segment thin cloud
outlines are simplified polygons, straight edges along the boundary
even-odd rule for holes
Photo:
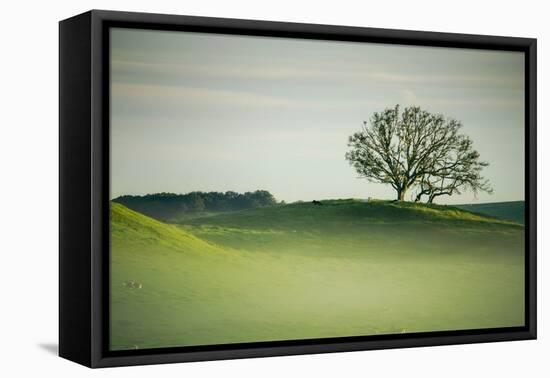
[[[418,96],[413,90],[403,90],[399,92],[405,105],[422,106],[427,106],[433,109],[440,107],[451,108],[455,109],[460,108],[507,108],[522,109],[524,106],[524,102],[522,98],[512,99],[492,98],[494,97],[468,99],[458,98],[451,99],[449,98],[426,97]]]
[[[232,66],[228,65],[171,63],[127,61],[123,60],[113,60],[111,64],[112,72],[115,78],[119,75],[130,75],[143,78],[149,75],[174,79],[188,77],[209,77],[213,78],[279,80],[283,79],[332,81],[345,80],[361,80],[381,84],[408,85],[420,85],[476,88],[483,87],[517,89],[522,90],[524,84],[523,75],[482,75],[430,74],[402,73],[378,69],[364,65],[339,65],[338,69],[329,66],[325,67],[314,67],[255,65],[248,66],[242,65]]]
[[[221,104],[228,106],[274,108],[289,108],[295,106],[295,102],[288,99],[258,94],[242,91],[199,88],[179,86],[113,83],[111,87],[111,94],[115,100],[131,100],[136,107],[144,106],[146,108],[152,105],[166,107],[179,107],[183,105],[204,106],[218,106]]]
[[[111,94],[114,102],[117,106],[128,107],[142,111],[154,109],[171,113],[190,107],[216,109],[222,108],[269,109],[347,109],[361,107],[366,105],[375,106],[385,106],[385,100],[367,100],[339,98],[333,99],[299,99],[288,97],[276,96],[244,91],[215,89],[172,85],[150,84],[136,84],[113,82],[111,86]]]
[[[452,87],[494,87],[499,88],[506,87],[512,89],[522,89],[524,83],[523,78],[519,75],[513,75],[508,77],[501,75],[454,75],[450,74],[446,75],[433,75],[401,74],[382,72],[376,72],[366,75],[372,80],[384,83],[391,83],[404,85],[408,84],[425,85],[442,85]]]
[[[256,65],[252,66],[235,66],[213,65],[206,64],[202,65],[178,63],[138,62],[132,61],[114,60],[111,64],[112,72],[116,74],[157,75],[172,77],[197,76],[197,75],[218,78],[255,79],[266,79],[270,80],[287,79],[313,78],[326,77],[330,72],[318,69],[274,66],[273,67]]]

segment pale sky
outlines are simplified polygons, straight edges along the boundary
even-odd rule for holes
[[[186,193],[192,191],[237,191],[269,190],[278,200],[288,201],[339,198],[368,198],[395,199],[394,191],[387,185],[374,184],[360,178],[345,159],[348,136],[361,129],[363,119],[368,121],[372,113],[395,105],[416,106],[460,120],[464,125],[462,131],[474,140],[474,147],[490,165],[483,171],[494,187],[494,195],[480,194],[476,200],[472,193],[439,198],[439,203],[499,202],[524,199],[524,53],[510,52],[242,36],[114,28],[111,32],[111,196],[163,192]]]

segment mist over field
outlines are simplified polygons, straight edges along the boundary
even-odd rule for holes
[[[522,225],[451,208],[386,202],[326,201],[320,206],[302,203],[223,213],[190,219],[182,224],[166,224],[135,212],[115,202],[111,208],[111,346],[112,350],[284,340],[520,326],[524,324],[524,230]]]

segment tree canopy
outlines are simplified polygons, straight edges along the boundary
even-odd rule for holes
[[[413,188],[417,189],[415,200],[420,201],[424,195],[429,203],[433,202],[438,196],[459,194],[464,190],[470,190],[476,193],[483,191],[491,193],[492,189],[488,181],[481,176],[482,169],[489,164],[480,160],[480,155],[473,147],[473,141],[467,136],[460,133],[462,125],[459,121],[439,114],[433,114],[418,107],[408,107],[400,111],[400,106],[396,105],[381,112],[375,112],[369,122],[364,122],[362,130],[349,137],[348,146],[350,148],[345,157],[361,177],[373,182],[388,184],[396,191],[397,200],[404,200],[407,192]]]

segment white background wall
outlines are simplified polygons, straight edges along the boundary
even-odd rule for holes
[[[549,375],[550,325],[545,321],[549,308],[548,301],[543,301],[549,287],[547,250],[550,244],[547,234],[549,202],[543,195],[539,195],[539,341],[530,341],[301,356],[94,370],[84,368],[56,357],[57,339],[58,155],[58,86],[58,21],[93,8],[225,17],[421,30],[535,37],[539,39],[538,123],[539,127],[539,193],[549,187],[550,181],[546,163],[550,163],[549,143],[548,114],[544,106],[548,104],[550,33],[548,14],[544,1],[415,1],[304,1],[294,0],[260,1],[246,0],[126,1],[11,1],[3,3],[0,39],[0,89],[2,96],[0,111],[0,254],[0,375],[7,377],[30,376],[66,376],[145,377],[149,376],[220,377],[368,376],[407,377],[540,377]]]

